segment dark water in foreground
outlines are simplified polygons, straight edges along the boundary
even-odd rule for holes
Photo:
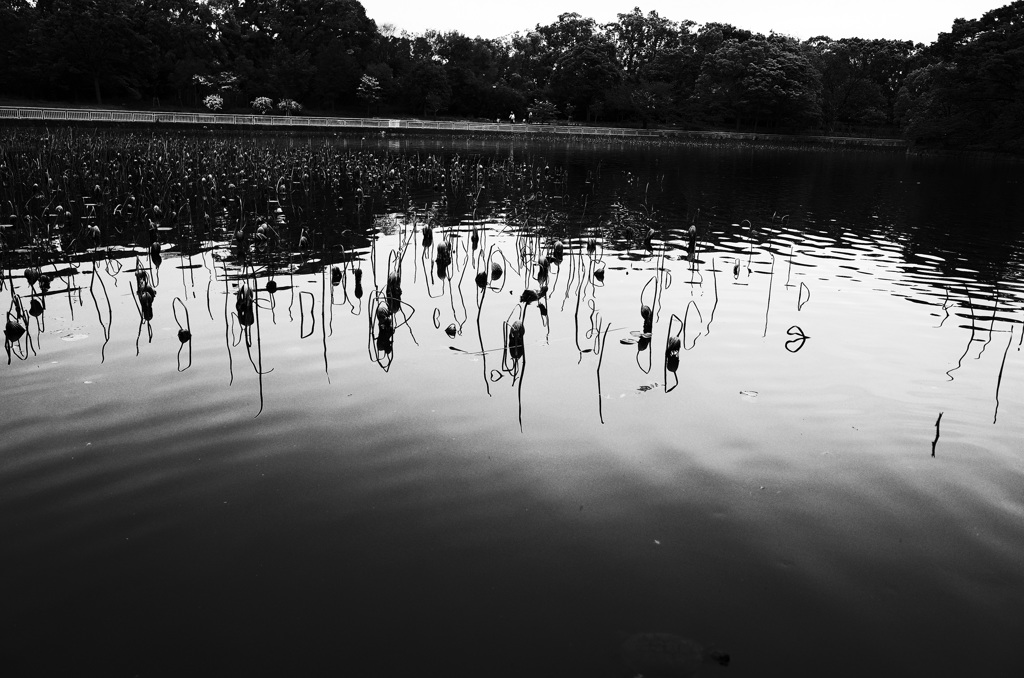
[[[632,676],[618,653],[623,638],[641,631],[673,633],[731,653],[731,665],[701,669],[708,676],[1022,675],[1024,615],[1024,401],[1021,167],[996,163],[882,154],[558,145],[550,146],[391,140],[370,157],[494,157],[565,175],[444,216],[435,186],[412,193],[413,214],[381,198],[349,241],[330,238],[341,216],[304,192],[281,196],[283,256],[272,271],[231,244],[231,223],[185,248],[176,230],[165,231],[162,265],[152,268],[146,247],[92,251],[42,265],[56,275],[43,312],[0,375],[0,535],[4,608],[0,660],[6,675],[289,675]],[[392,341],[381,342],[374,293],[384,294],[389,264],[401,269],[402,303]],[[524,288],[539,288],[537,259],[554,256],[555,239],[565,246],[561,263],[550,263],[545,311],[518,303]],[[6,253],[4,298],[31,299],[23,253]],[[151,323],[143,323],[134,293],[137,269],[145,270],[157,289]],[[243,282],[255,288],[254,324],[240,324],[235,292]],[[518,361],[507,349],[508,323],[522,316],[526,334]],[[473,279],[499,261],[504,273],[483,293]],[[452,244],[452,263],[441,279],[435,261],[442,241]],[[665,363],[672,336],[681,339],[676,371]],[[641,305],[651,306],[652,334],[644,338]],[[434,244],[423,248],[423,223],[432,223]],[[314,237],[305,249],[296,247],[302,227]],[[693,250],[685,229],[698,224]]]

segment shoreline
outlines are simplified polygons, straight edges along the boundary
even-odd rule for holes
[[[599,140],[627,140],[676,141],[686,143],[751,143],[777,146],[782,145],[910,150],[911,143],[905,139],[713,131],[692,131],[589,126],[581,124],[541,124],[457,121],[436,121],[409,119],[364,117],[360,118],[314,116],[280,116],[148,111],[115,109],[87,109],[19,106],[0,106],[0,127],[10,122],[17,125],[56,124],[108,124],[134,126],[205,127],[276,131],[348,131],[371,130],[377,132],[440,132],[506,134],[530,134]]]

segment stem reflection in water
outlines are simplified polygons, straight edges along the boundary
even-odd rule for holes
[[[230,386],[234,382],[233,349],[242,342],[259,381],[261,413],[264,406],[263,334],[278,325],[277,293],[289,291],[288,317],[304,340],[320,329],[320,351],[327,384],[331,382],[332,343],[347,335],[334,308],[347,305],[352,317],[362,317],[365,281],[370,291],[366,309],[369,358],[387,372],[393,364],[397,332],[405,325],[415,345],[414,304],[435,300],[433,322],[456,345],[464,339],[469,283],[476,303],[474,349],[452,348],[480,358],[487,396],[496,374],[509,373],[521,394],[529,306],[536,304],[543,348],[563,340],[558,315],[571,312],[576,364],[595,351],[605,370],[606,337],[633,323],[615,304],[624,296],[637,299],[630,272],[653,271],[639,292],[641,327],[615,343],[637,344],[634,361],[644,375],[653,368],[651,345],[663,310],[673,310],[666,336],[664,393],[678,389],[679,352],[693,350],[702,336],[710,337],[723,297],[747,298],[743,285],[764,300],[762,337],[778,336],[785,351],[796,354],[806,345],[808,323],[772,330],[772,297],[796,287],[796,312],[807,313],[810,272],[845,252],[818,255],[825,239],[841,240],[832,232],[803,241],[813,215],[797,218],[773,209],[762,216],[727,213],[727,207],[691,204],[695,196],[675,196],[663,172],[649,178],[599,162],[573,181],[571,171],[531,154],[384,153],[331,141],[298,141],[280,146],[249,139],[228,142],[167,134],[156,144],[142,137],[99,134],[117,152],[100,162],[93,154],[97,138],[55,134],[44,153],[33,137],[14,132],[12,148],[29,149],[27,153],[4,151],[10,174],[0,200],[14,219],[3,227],[4,287],[11,292],[4,333],[9,362],[41,354],[55,311],[47,305],[50,283],[64,277],[71,314],[76,310],[71,279],[84,263],[102,342],[99,363],[105,364],[116,325],[107,280],[116,287],[125,272],[135,277],[129,291],[139,317],[134,354],[140,355],[143,327],[154,346],[161,312],[170,303],[178,334],[177,368],[190,368],[194,341],[188,305],[205,271],[208,317],[213,320],[211,289],[224,276],[224,294],[234,296],[234,312],[226,301],[223,319]],[[945,371],[950,382],[962,367],[981,321],[988,324],[986,339],[974,360],[982,361],[1004,318],[1020,307],[1018,296],[997,283],[963,283],[971,333],[958,360]],[[487,354],[496,349],[494,317],[519,301],[502,331],[505,354],[501,371],[489,372]],[[181,271],[179,296],[158,295],[162,265],[169,262]],[[935,284],[943,296],[936,329],[941,330],[955,303],[947,281]],[[731,262],[735,283],[724,296],[716,278],[720,261]],[[776,254],[787,258],[786,285],[774,290]],[[1008,350],[995,378],[997,411]],[[714,294],[705,324],[698,297]],[[690,274],[682,292],[672,284],[684,270]],[[388,253],[386,266],[378,268],[378,246]],[[518,300],[504,295],[509,286],[521,290]],[[318,276],[319,293],[304,276]],[[767,276],[752,276],[763,261]],[[35,190],[21,185],[38,176]],[[886,234],[868,234],[881,244]],[[135,268],[121,270],[130,256]],[[413,284],[405,290],[403,271]]]

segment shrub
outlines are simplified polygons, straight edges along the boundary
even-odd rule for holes
[[[268,97],[258,97],[251,102],[251,106],[256,113],[264,114],[273,109],[273,101]]]
[[[300,112],[303,108],[301,104],[291,99],[283,99],[276,104],[278,109],[287,114],[292,114]]]
[[[558,115],[558,110],[554,104],[546,100],[540,100],[531,105],[528,110],[532,114],[531,118],[531,122],[536,123],[545,123],[555,119]]]
[[[203,99],[203,103],[206,108],[212,111],[222,110],[224,102],[223,97],[217,94],[210,94]]]

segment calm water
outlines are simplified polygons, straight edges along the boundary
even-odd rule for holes
[[[323,149],[362,163],[362,177],[417,166],[404,190],[355,195],[351,170],[331,196],[292,173],[262,203],[239,209],[231,197],[202,234],[164,220],[161,266],[151,263],[147,237],[129,232],[76,254],[30,254],[7,228],[3,298],[34,298],[23,269],[34,263],[55,276],[43,309],[0,370],[0,542],[3,546],[2,663],[19,675],[295,675],[628,676],[619,645],[635,632],[666,632],[731,653],[730,666],[701,669],[708,676],[1022,675],[1024,615],[1024,395],[1021,166],[990,161],[760,149],[662,148],[418,139],[257,141],[281,153]],[[283,253],[272,260],[253,245],[253,215],[244,248],[231,244],[236,215],[268,214]],[[429,163],[449,170],[501,165],[485,189],[424,174]],[[390,271],[401,271],[401,303],[383,324],[376,317]],[[149,323],[138,306],[137,271],[144,271],[157,293]],[[544,308],[519,303],[524,288],[540,289],[542,257],[550,259]],[[244,284],[255,290],[252,325],[243,326],[235,292]],[[522,350],[508,350],[509,326],[521,318]],[[482,290],[474,280],[495,262],[504,270]],[[439,243],[450,243],[452,263],[438,275]],[[671,337],[679,337],[678,367],[665,361]],[[644,337],[643,305],[650,307],[651,333]]]

